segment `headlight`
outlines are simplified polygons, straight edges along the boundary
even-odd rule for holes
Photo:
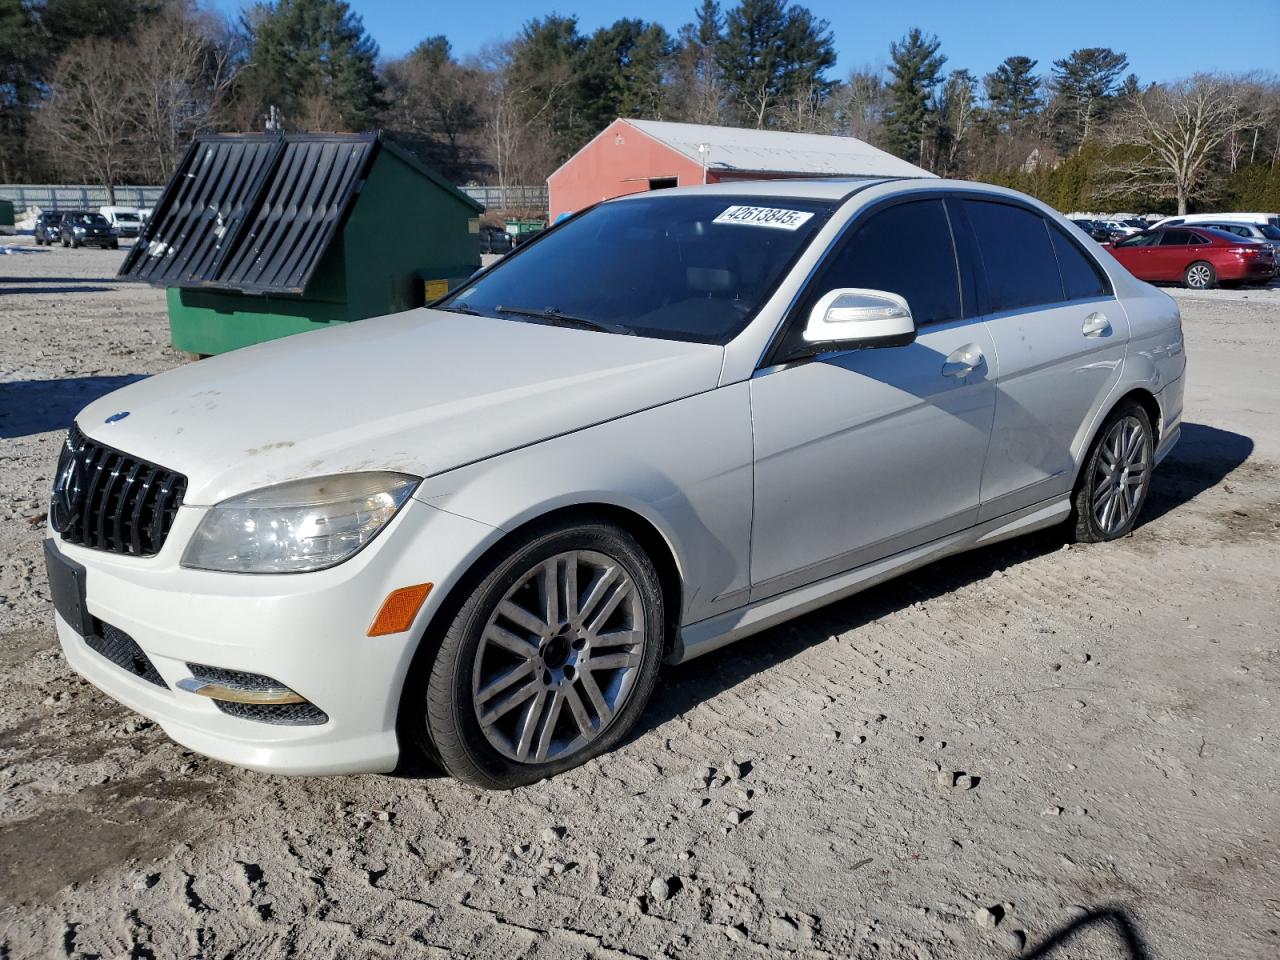
[[[289,482],[257,490],[219,503],[204,516],[184,554],[183,567],[238,573],[286,573],[312,571],[338,565],[365,546],[394,516],[419,482],[419,478],[389,471],[336,475]]]

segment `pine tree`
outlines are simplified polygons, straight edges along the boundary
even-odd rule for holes
[[[727,95],[744,121],[758,128],[766,127],[779,109],[795,98],[824,100],[833,85],[825,73],[836,61],[833,38],[827,21],[816,19],[808,9],[782,0],[742,0],[741,5],[727,12],[724,38],[717,48],[717,63],[723,75]]]
[[[378,46],[365,32],[361,18],[342,0],[278,0],[273,4],[258,5],[246,12],[242,21],[248,37],[250,69],[249,80],[262,107],[275,106],[283,113],[287,126],[363,131],[374,125],[380,104],[381,83],[375,70]]]
[[[924,162],[929,130],[933,118],[930,103],[931,93],[941,80],[941,70],[947,58],[939,53],[940,41],[934,36],[924,36],[919,28],[914,28],[900,41],[890,45],[889,107],[884,117],[889,147],[898,156],[920,163]]]
[[[1067,112],[1070,121],[1063,125],[1063,146],[1073,146],[1085,143],[1095,131],[1098,123],[1105,115],[1115,94],[1120,77],[1128,65],[1127,55],[1106,48],[1084,48],[1073,51],[1068,57],[1054,61],[1053,80],[1055,90]]]
[[[994,71],[984,78],[987,95],[994,121],[1006,131],[1018,125],[1036,113],[1042,104],[1039,92],[1040,80],[1033,72],[1038,62],[1024,56],[1010,56],[1001,62]]]

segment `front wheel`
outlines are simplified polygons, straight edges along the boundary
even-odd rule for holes
[[[1184,287],[1201,290],[1210,289],[1215,285],[1216,275],[1214,268],[1209,262],[1199,261],[1188,266],[1184,273]]]
[[[1137,402],[1127,402],[1113,411],[1104,424],[1088,453],[1078,482],[1073,505],[1074,535],[1078,542],[1103,542],[1118,539],[1131,531],[1145,501],[1154,464],[1153,430],[1147,412]]]
[[[491,563],[449,624],[424,680],[409,688],[408,703],[421,744],[452,775],[480,787],[506,789],[528,784],[576,766],[615,747],[638,719],[655,685],[664,643],[664,605],[658,576],[650,557],[629,533],[608,523],[565,524],[532,532]]]

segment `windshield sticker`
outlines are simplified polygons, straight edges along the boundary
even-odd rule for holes
[[[720,223],[742,224],[794,231],[811,219],[814,213],[808,211],[740,205],[735,205],[727,208],[715,218],[713,222]]]

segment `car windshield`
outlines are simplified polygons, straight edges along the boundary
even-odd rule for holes
[[[123,221],[130,222],[138,220],[137,215],[130,213],[122,213],[124,212],[115,214],[115,218],[119,221]]]
[[[706,194],[641,198],[603,204],[565,222],[484,273],[442,303],[440,308],[527,321],[570,324],[658,338],[725,344],[742,331],[834,208],[833,202],[791,198],[740,197]]]
[[[86,213],[80,215],[76,218],[78,222],[91,225],[105,225],[107,221],[101,214],[93,213]]]
[[[1280,228],[1267,224],[1259,225],[1259,228],[1265,238],[1274,241],[1280,241]]]

